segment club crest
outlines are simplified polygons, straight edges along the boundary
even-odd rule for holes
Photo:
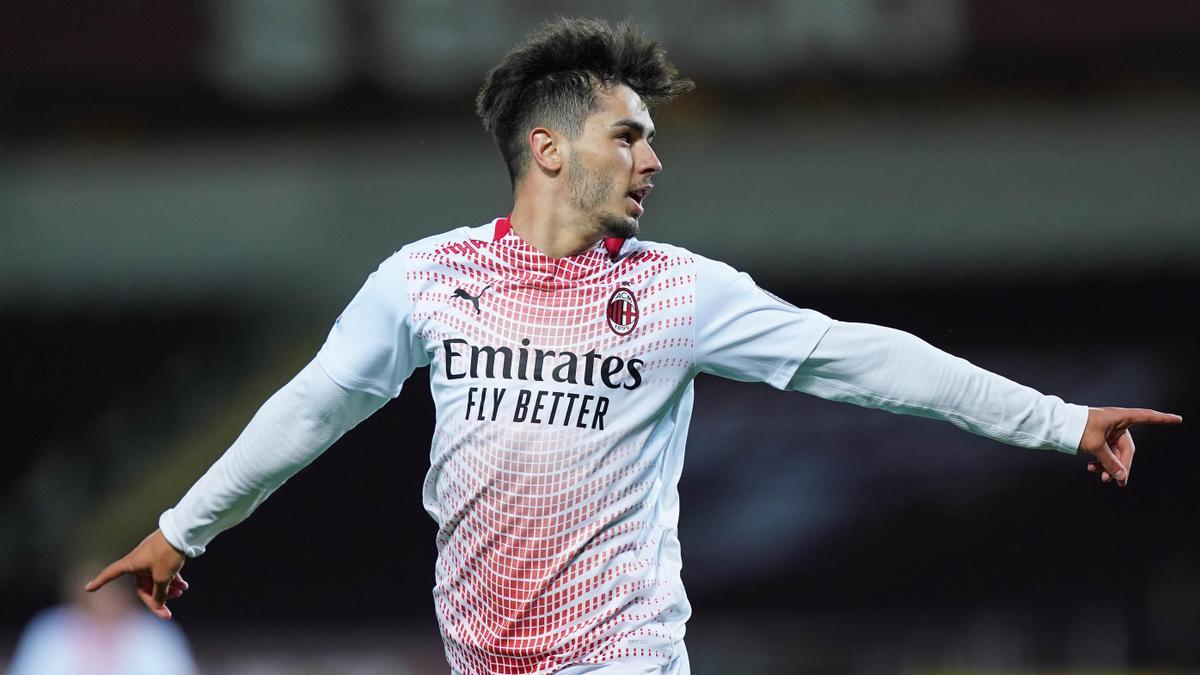
[[[633,331],[639,320],[639,311],[636,299],[632,291],[625,287],[616,289],[609,299],[606,310],[606,316],[610,329],[616,334],[622,336],[626,335]]]

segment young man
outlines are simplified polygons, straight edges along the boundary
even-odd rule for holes
[[[141,600],[163,619],[171,617],[165,603],[188,587],[178,574],[186,558],[200,555],[215,535],[246,517],[270,492],[396,394],[414,369],[428,364],[438,414],[423,502],[438,525],[435,606],[450,666],[458,673],[687,673],[684,626],[691,611],[680,580],[677,487],[692,404],[692,380],[701,371],[896,412],[933,417],[1010,444],[1093,455],[1089,467],[1104,481],[1125,485],[1134,448],[1128,429],[1132,424],[1181,422],[1180,417],[1144,410],[1081,407],[1044,395],[954,358],[905,333],[871,325],[843,323],[785,303],[727,266],[679,248],[635,239],[654,175],[663,168],[651,144],[656,129],[647,108],[689,90],[654,41],[598,21],[558,20],[537,31],[493,70],[478,98],[478,111],[500,147],[515,188],[511,216],[408,244],[382,264],[339,317],[314,361],[267,401],[230,449],[159,522],[159,529],[87,585],[92,590],[125,573],[137,576]]]

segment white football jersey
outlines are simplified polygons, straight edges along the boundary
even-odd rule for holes
[[[833,322],[827,317],[780,301],[728,266],[672,246],[629,239],[607,240],[590,251],[564,259],[549,258],[518,237],[504,217],[481,227],[463,228],[406,246],[380,265],[336,322],[317,360],[341,387],[393,398],[415,368],[428,365],[437,418],[423,500],[439,527],[434,601],[450,665],[460,673],[549,673],[570,664],[624,661],[666,666],[680,650],[690,608],[680,578],[677,489],[692,406],[694,376],[701,372],[784,387]]]

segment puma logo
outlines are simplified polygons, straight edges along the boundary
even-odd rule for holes
[[[478,315],[481,311],[479,305],[479,298],[490,288],[490,284],[482,289],[478,295],[474,296],[470,295],[467,291],[461,288],[456,289],[453,295],[455,297],[462,298],[470,301]]]

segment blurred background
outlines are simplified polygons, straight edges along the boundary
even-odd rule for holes
[[[432,2],[428,0],[209,0],[101,3],[0,0],[0,429],[0,669],[37,612],[66,601],[59,589],[84,561],[109,560],[133,547],[238,433],[260,403],[314,355],[333,319],[378,263],[410,240],[507,214],[511,194],[499,155],[471,111],[485,72],[538,22],[558,14],[632,18],[661,41],[698,90],[655,113],[663,172],[642,223],[644,238],[672,242],[744,269],[777,295],[841,319],[897,326],[983,366],[1073,402],[1153,407],[1192,416],[1184,428],[1140,430],[1138,465],[1127,490],[1099,485],[1077,457],[1005,447],[938,425],[702,376],[681,490],[684,579],[696,611],[687,631],[694,673],[1129,671],[1181,672],[1200,669],[1200,523],[1196,317],[1200,298],[1200,4],[1192,0],[1093,1],[975,0],[757,0],[753,2]],[[172,607],[201,673],[446,673],[431,602],[435,526],[419,505],[433,416],[423,372],[403,392],[184,570],[193,589]]]

